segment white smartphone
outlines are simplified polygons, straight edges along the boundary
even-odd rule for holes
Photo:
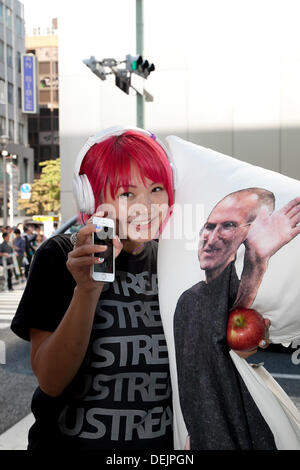
[[[114,253],[113,238],[115,235],[115,222],[111,219],[97,217],[93,217],[92,223],[96,225],[96,229],[97,231],[93,233],[92,240],[94,244],[99,245],[107,245],[107,250],[99,253],[95,253],[94,256],[100,258],[103,262],[92,265],[92,270],[91,274],[93,279],[96,281],[113,282],[115,278],[115,266]]]

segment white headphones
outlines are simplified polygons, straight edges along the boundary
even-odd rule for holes
[[[156,140],[163,149],[167,156],[173,173],[173,186],[175,190],[176,176],[175,167],[173,163],[166,147],[157,139],[155,135],[148,131],[137,127],[128,127],[116,126],[104,130],[89,138],[81,149],[78,155],[75,163],[73,185],[73,191],[79,212],[86,214],[93,214],[95,211],[95,204],[93,191],[87,176],[84,174],[79,174],[82,162],[87,152],[94,144],[102,142],[112,136],[118,136],[123,134],[124,132],[132,130],[143,134]]]

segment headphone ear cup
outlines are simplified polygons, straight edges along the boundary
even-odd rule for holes
[[[74,194],[79,212],[87,214],[94,214],[94,195],[90,184],[86,175],[82,175],[75,175],[73,181]]]
[[[84,204],[83,193],[82,182],[80,176],[75,174],[73,180],[73,192],[75,199],[77,208],[79,212],[84,212],[83,209]]]
[[[93,214],[95,211],[95,204],[93,191],[88,179],[88,177],[84,174],[80,175],[80,176],[82,183],[84,200],[84,204],[86,209],[84,212],[87,214]]]

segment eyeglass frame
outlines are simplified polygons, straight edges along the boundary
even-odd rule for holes
[[[199,235],[202,235],[204,231],[204,230],[208,230],[209,232],[213,232],[217,227],[219,224],[219,231],[221,226],[221,231],[226,230],[226,228],[222,227],[223,224],[234,223],[232,222],[225,221],[227,222],[217,223],[216,224],[214,223],[206,222],[200,231]],[[241,228],[248,226],[252,224],[252,222],[250,222],[248,223],[239,225],[231,226],[230,229],[231,230],[234,232],[236,229]],[[207,224],[215,225],[214,226],[214,228],[210,229],[207,228]]]

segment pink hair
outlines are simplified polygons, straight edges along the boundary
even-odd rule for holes
[[[131,163],[135,164],[140,171],[141,179],[145,185],[145,177],[154,182],[162,183],[167,191],[169,208],[173,206],[174,202],[172,169],[167,156],[161,145],[152,138],[135,131],[127,131],[119,136],[113,136],[99,143],[92,146],[85,156],[81,165],[80,174],[86,174],[92,187],[95,199],[95,208],[99,204],[101,197],[105,196],[107,188],[109,187],[111,195],[114,199],[118,187],[123,186],[127,192],[130,183],[131,171]]]

